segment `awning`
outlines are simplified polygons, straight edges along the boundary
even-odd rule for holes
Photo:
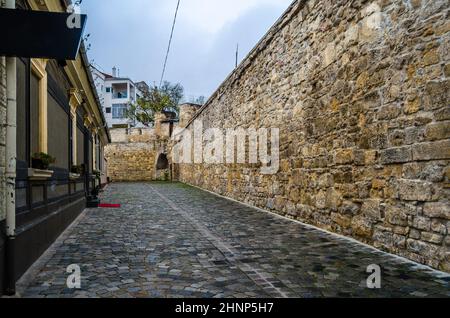
[[[87,19],[87,15],[79,15],[67,13],[60,13],[41,11],[2,9],[0,11],[0,30],[2,30],[2,38],[0,44],[0,56],[32,58],[45,58],[59,60],[75,60],[81,43],[83,33]]]

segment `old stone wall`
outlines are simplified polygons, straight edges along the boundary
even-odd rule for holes
[[[105,157],[107,161],[108,178],[112,182],[124,182],[153,181],[161,177],[156,168],[158,156],[162,153],[166,153],[167,140],[159,138],[155,135],[153,129],[112,129],[111,132],[112,143],[105,147]]]
[[[6,184],[5,180],[6,158],[6,115],[7,100],[6,95],[6,62],[4,57],[0,57],[0,221],[5,220],[5,198]]]
[[[218,193],[337,233],[352,237],[381,249],[442,270],[450,271],[449,247],[450,207],[450,105],[449,101],[450,51],[450,29],[448,0],[370,0],[297,0],[247,58],[223,84],[199,113],[197,120],[203,120],[205,128],[266,127],[280,127],[281,168],[276,175],[261,175],[258,165],[182,164],[178,168],[180,180]]]

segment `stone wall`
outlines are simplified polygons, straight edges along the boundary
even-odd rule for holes
[[[153,129],[112,129],[111,132],[112,143],[105,147],[105,157],[107,161],[107,165],[108,177],[111,182],[125,182],[152,181],[161,178],[156,169],[156,165],[158,157],[161,153],[166,153],[167,140],[161,139],[156,136]]]
[[[5,180],[6,158],[6,152],[5,154],[6,146],[6,105],[7,101],[6,96],[6,62],[4,57],[0,57],[0,221],[5,219],[5,198],[6,184]]]
[[[448,0],[383,0],[375,1],[353,0],[303,0],[295,2],[246,59],[221,86],[198,115],[206,127],[279,127],[281,166],[277,175],[261,175],[257,165],[182,164],[178,167],[180,180],[256,206],[341,234],[352,237],[381,249],[442,270],[450,271],[449,247],[450,207],[450,105],[449,101],[450,51],[450,32]]]

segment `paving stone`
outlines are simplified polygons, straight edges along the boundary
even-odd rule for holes
[[[65,241],[57,241],[55,252],[46,262],[21,294],[25,297],[36,297],[58,298],[67,297],[82,298],[93,297],[97,298],[164,297],[174,298],[191,297],[414,297],[449,297],[450,276],[425,268],[355,242],[242,205],[178,183],[130,183],[110,185],[103,194],[104,202],[117,202],[123,204],[120,209],[90,209],[77,225],[68,230]],[[82,270],[81,290],[71,290],[66,287],[67,267],[72,264],[78,264]],[[382,288],[378,290],[367,289],[366,282],[368,277],[367,266],[377,263],[382,269]]]

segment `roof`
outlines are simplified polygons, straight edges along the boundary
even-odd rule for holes
[[[84,44],[83,40],[80,46],[80,53],[81,59],[83,63],[88,77],[89,83],[91,87],[92,92],[96,101],[97,107],[101,116],[103,123],[103,128],[105,131],[109,142],[111,142],[111,137],[107,124],[101,105],[100,99],[98,95],[94,80],[91,72],[89,66],[91,66],[88,59],[86,49]]]
[[[109,81],[129,81],[133,83],[134,83],[130,78],[118,77],[112,77],[112,76],[107,78],[104,80]]]

